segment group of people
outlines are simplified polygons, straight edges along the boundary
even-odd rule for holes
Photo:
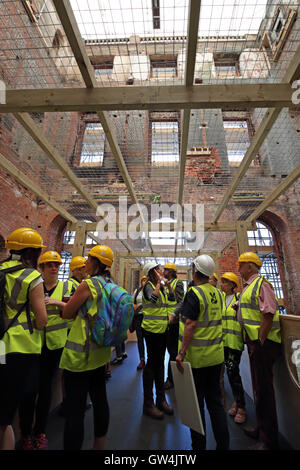
[[[278,304],[272,285],[258,272],[262,265],[261,261],[255,253],[248,252],[242,254],[237,262],[239,272],[244,282],[242,292],[238,293],[239,283],[238,276],[232,272],[225,272],[220,277],[220,289],[213,259],[207,255],[200,255],[192,263],[193,280],[188,284],[188,290],[185,295],[182,282],[177,279],[177,266],[173,263],[167,263],[162,270],[156,262],[149,262],[144,267],[141,285],[135,292],[135,318],[139,351],[144,337],[147,346],[148,360],[144,363],[144,351],[140,352],[141,362],[137,368],[143,367],[144,414],[156,419],[162,419],[164,414],[173,415],[173,410],[167,402],[164,391],[174,387],[169,361],[167,380],[164,384],[164,369],[165,353],[168,348],[170,361],[176,360],[178,369],[183,372],[182,362],[188,360],[191,364],[202,420],[205,427],[204,401],[209,411],[217,449],[225,450],[229,449],[229,435],[226,417],[224,397],[224,367],[227,373],[234,400],[228,412],[236,424],[243,424],[247,419],[245,404],[245,395],[239,369],[242,353],[246,343],[249,354],[257,418],[257,427],[253,429],[248,427],[242,428],[248,436],[258,439],[258,443],[250,448],[254,450],[278,449],[278,432],[272,371],[273,365],[281,350],[281,341]],[[202,450],[206,448],[206,437],[191,429],[192,450]],[[154,383],[156,391],[156,403],[153,397],[153,387]]]
[[[204,401],[209,412],[217,449],[229,450],[229,434],[222,396],[222,379],[225,365],[235,401],[228,412],[239,425],[246,421],[245,399],[239,366],[245,343],[248,348],[255,399],[257,425],[256,429],[244,428],[245,433],[260,440],[253,449],[276,449],[278,433],[272,372],[273,364],[280,352],[280,332],[278,304],[272,287],[264,277],[259,275],[261,262],[257,254],[248,252],[241,255],[237,263],[239,272],[244,282],[242,292],[238,294],[239,281],[235,273],[227,272],[220,277],[221,290],[216,288],[215,262],[207,255],[199,255],[192,263],[193,279],[184,295],[183,282],[177,278],[177,266],[169,262],[162,268],[154,261],[144,264],[141,284],[133,294],[134,314],[132,331],[136,330],[140,360],[137,369],[143,371],[143,414],[160,421],[165,415],[173,415],[174,411],[166,399],[165,391],[174,387],[170,361],[176,361],[178,370],[183,373],[182,362],[187,361],[191,364],[202,420],[205,428]],[[21,228],[11,233],[5,244],[11,255],[1,264],[0,269],[18,269],[11,272],[6,271],[5,298],[5,331],[2,337],[5,347],[5,360],[0,363],[0,449],[13,449],[15,445],[12,422],[18,408],[23,449],[47,449],[46,427],[51,403],[53,378],[58,367],[63,370],[62,390],[65,424],[63,441],[65,450],[80,450],[84,436],[84,417],[88,395],[92,401],[94,424],[94,450],[103,450],[109,423],[109,408],[106,393],[107,366],[110,362],[111,348],[97,345],[91,338],[90,325],[98,310],[103,287],[101,279],[109,277],[114,255],[107,245],[96,245],[88,252],[88,258],[74,257],[69,268],[73,274],[68,281],[58,281],[58,271],[62,262],[59,254],[54,251],[41,252],[45,247],[38,232],[28,228]],[[191,429],[192,450],[206,449],[206,437]],[[166,382],[164,365],[166,349],[170,357]],[[126,354],[122,344],[115,356]],[[147,361],[145,357],[144,340],[147,348]],[[153,386],[157,392],[154,401]]]
[[[5,305],[4,318],[4,329],[2,336],[5,352],[1,358],[0,371],[0,450],[14,450],[15,442],[12,424],[17,408],[19,413],[22,446],[24,450],[46,450],[48,445],[46,434],[47,421],[51,404],[53,379],[58,367],[63,370],[63,403],[65,420],[64,437],[64,450],[81,450],[84,435],[84,416],[87,406],[88,394],[92,402],[94,422],[94,450],[103,450],[109,422],[109,409],[106,394],[105,372],[107,364],[110,360],[111,348],[99,346],[91,340],[89,324],[97,313],[103,285],[101,281],[109,275],[109,269],[113,262],[113,252],[107,245],[96,245],[89,251],[87,260],[82,257],[75,257],[71,263],[72,277],[67,281],[58,281],[59,267],[62,263],[60,255],[54,251],[41,252],[45,247],[39,233],[29,228],[20,228],[11,233],[6,242],[6,248],[10,251],[10,255],[1,265],[6,277],[4,296]]]

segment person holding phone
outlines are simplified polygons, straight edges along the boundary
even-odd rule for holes
[[[176,303],[175,296],[170,281],[163,278],[163,271],[157,263],[153,262],[149,262],[144,266],[143,273],[148,279],[143,288],[143,311],[144,315],[142,324],[143,334],[146,342],[147,352],[147,362],[143,372],[143,382],[144,398],[143,413],[148,416],[155,419],[163,419],[164,414],[173,415],[173,410],[166,401],[164,386],[164,363],[167,340],[167,329],[169,321],[168,310],[171,301]],[[156,393],[156,406],[153,400],[153,382],[155,383]],[[168,291],[164,288],[167,287]]]

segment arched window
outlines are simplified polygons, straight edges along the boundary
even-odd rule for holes
[[[250,250],[256,252],[260,258],[262,262],[262,266],[260,273],[265,276],[268,281],[274,286],[275,293],[279,300],[284,298],[283,292],[278,263],[277,257],[275,251],[274,240],[271,232],[267,226],[261,222],[257,222],[257,231],[248,231],[248,242]]]

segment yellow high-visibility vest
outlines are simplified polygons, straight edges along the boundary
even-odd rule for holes
[[[88,370],[92,370],[102,366],[109,362],[111,353],[111,348],[97,345],[92,339],[89,324],[90,320],[98,313],[98,304],[102,294],[102,284],[97,280],[92,277],[85,280],[89,288],[92,295],[92,299],[85,302],[81,307],[73,323],[65,346],[63,350],[59,367],[74,372],[80,372]]]
[[[199,300],[199,315],[193,337],[190,344],[187,349],[185,357],[185,361],[190,362],[192,368],[201,368],[220,364],[224,362],[224,351],[222,333],[222,319],[223,299],[218,289],[212,286],[208,282],[199,286],[195,286],[190,289],[195,293]],[[179,333],[179,350],[181,348],[185,325],[185,318],[180,314]]]
[[[166,331],[168,324],[168,307],[169,307],[167,294],[160,290],[158,299],[155,304],[150,301],[146,300],[143,293],[143,299],[142,301],[144,317],[143,316],[142,328],[153,333],[163,333]],[[149,281],[148,281],[153,288],[155,291],[155,286]]]
[[[67,339],[68,329],[68,321],[61,318],[60,313],[61,310],[60,307],[53,305],[47,305],[46,309],[48,317],[48,321],[42,335],[43,341],[47,345],[48,349],[53,350],[59,349],[64,347]],[[62,301],[64,297],[69,297],[72,291],[73,285],[71,281],[58,281],[57,285],[50,297],[57,300]]]
[[[261,321],[261,313],[259,309],[259,294],[262,283],[265,280],[263,276],[258,276],[245,290],[240,297],[240,309],[243,327],[245,330],[249,338],[253,341],[258,340],[258,333]],[[267,337],[270,340],[281,344],[281,339],[279,315],[278,301],[275,295],[277,306],[275,315],[273,317],[272,327]]]
[[[238,295],[234,294],[233,298],[227,308],[225,302],[225,297],[224,295],[223,312],[222,318],[223,336],[224,346],[233,349],[240,351],[243,351],[244,345],[242,334],[242,330],[239,322],[237,319],[237,312],[232,308],[232,304],[238,301]]]
[[[30,310],[30,316],[33,327],[33,334],[30,333],[25,309],[19,316],[15,323],[10,327],[3,337],[5,345],[5,353],[41,354],[42,343],[40,331],[36,329],[34,319],[34,313]],[[6,306],[5,313],[5,323],[6,327],[17,313],[21,305],[25,304],[28,297],[29,289],[31,283],[42,276],[35,268],[24,268],[19,271],[6,274],[6,281],[4,297]],[[10,268],[22,263],[16,260],[10,260],[2,264],[0,269]]]

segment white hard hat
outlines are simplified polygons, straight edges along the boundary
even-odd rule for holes
[[[196,271],[201,273],[208,277],[211,277],[216,269],[215,264],[213,260],[210,256],[203,254],[194,259],[193,263]]]
[[[145,276],[148,276],[149,271],[154,268],[158,266],[159,266],[156,262],[152,261],[149,262],[144,265],[143,271],[143,275]]]

